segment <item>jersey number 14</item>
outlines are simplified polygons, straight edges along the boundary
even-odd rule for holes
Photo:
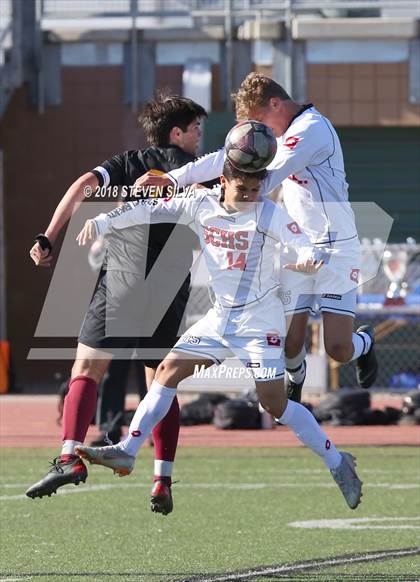
[[[236,255],[235,259],[234,254],[231,250],[227,252],[228,264],[228,268],[229,270],[238,269],[242,271],[246,270],[246,254],[245,252],[241,252]]]

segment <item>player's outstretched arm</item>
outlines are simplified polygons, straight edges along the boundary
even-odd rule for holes
[[[50,266],[53,257],[51,253],[53,245],[59,233],[63,227],[77,209],[85,197],[86,191],[90,189],[91,193],[99,184],[98,179],[92,172],[88,172],[80,177],[72,184],[63,197],[58,205],[48,226],[44,233],[39,238],[30,250],[30,255],[36,266],[45,267]]]
[[[225,158],[225,150],[223,148],[215,152],[207,154],[199,158],[195,161],[187,164],[181,167],[170,171],[167,175],[177,187],[185,187],[195,183],[201,183],[213,180],[219,178],[223,171],[223,167]]]
[[[77,241],[80,246],[84,245],[90,240],[94,240],[97,236],[107,234],[112,227],[117,230],[143,224],[166,223],[176,223],[186,225],[193,227],[196,210],[207,191],[206,189],[200,189],[190,194],[189,198],[163,199],[152,199],[125,203],[124,205],[113,210],[107,214],[103,213],[87,221],[84,227],[77,237]]]
[[[138,190],[147,187],[158,187],[162,188],[173,185],[182,188],[196,183],[200,184],[220,177],[223,167],[225,154],[223,148],[219,151],[205,155],[193,162],[186,164],[180,168],[171,171],[166,174],[157,175],[153,169],[137,179],[134,185]]]

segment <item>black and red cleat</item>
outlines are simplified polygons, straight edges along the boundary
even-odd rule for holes
[[[26,491],[26,495],[31,498],[41,498],[44,496],[50,496],[57,491],[58,488],[64,485],[72,483],[78,486],[80,482],[85,482],[88,475],[87,468],[81,459],[74,455],[68,455],[63,458],[59,457],[55,458],[51,464],[51,467],[45,477],[33,485]]]
[[[167,515],[173,511],[173,502],[171,490],[171,479],[168,477],[155,477],[154,484],[151,494],[150,501],[151,512],[161,513],[163,515]]]

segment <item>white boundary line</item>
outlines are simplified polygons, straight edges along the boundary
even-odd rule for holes
[[[294,489],[319,488],[336,488],[336,483],[309,482],[301,483],[290,482],[282,483],[277,482],[273,483],[187,483],[183,482],[177,484],[177,488],[200,489],[250,490],[275,489],[293,488]],[[147,488],[151,487],[151,483],[111,483],[109,484],[85,485],[78,487],[60,488],[58,495],[79,494],[118,489],[126,489]],[[420,488],[417,483],[365,483],[363,487],[372,488],[384,488],[388,490],[415,490]],[[0,502],[27,499],[24,493],[13,495],[0,495]],[[8,488],[20,488],[24,489],[28,487],[27,483],[25,484],[11,484],[5,486]]]
[[[246,581],[250,581],[261,576],[266,577],[270,575],[285,574],[289,574],[327,567],[341,566],[347,564],[352,564],[406,557],[420,554],[420,548],[408,548],[406,549],[372,552],[346,556],[340,556],[333,558],[321,559],[292,564],[257,568],[244,572],[233,572],[229,574],[224,574],[205,576],[193,576],[178,582],[234,582],[242,580]]]
[[[352,518],[328,519],[289,522],[288,525],[295,528],[312,529],[338,529],[342,530],[355,529],[359,530],[362,529],[420,529],[420,516],[416,517],[407,516],[405,517],[374,517]],[[400,522],[402,521],[409,521],[419,522],[419,525],[411,525],[407,524],[397,525],[375,525],[371,522]]]

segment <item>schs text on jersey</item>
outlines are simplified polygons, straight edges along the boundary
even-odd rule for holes
[[[241,250],[241,251],[249,249],[248,231],[237,231],[225,230],[221,228],[212,226],[210,227],[204,226],[204,240],[205,244],[223,248]]]

